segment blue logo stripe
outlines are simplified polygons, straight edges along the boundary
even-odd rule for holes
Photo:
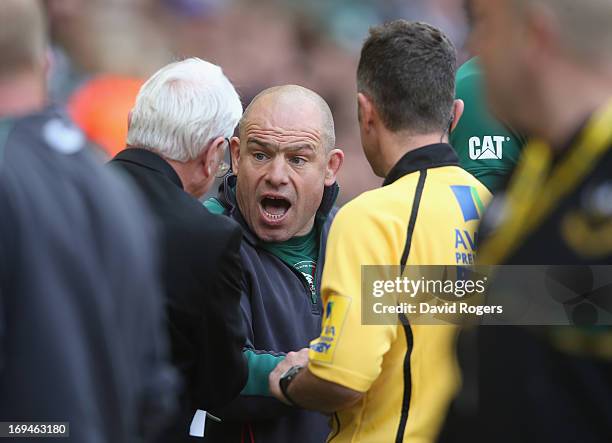
[[[463,214],[464,220],[466,222],[473,220],[479,220],[480,217],[472,196],[471,187],[467,186],[451,186],[451,187],[460,206]]]

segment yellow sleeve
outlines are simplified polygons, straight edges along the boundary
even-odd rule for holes
[[[397,334],[396,325],[366,326],[361,323],[361,265],[390,265],[400,263],[397,248],[405,239],[406,233],[402,229],[394,230],[393,219],[382,219],[384,215],[366,202],[359,202],[360,197],[340,210],[334,221],[328,238],[326,259],[322,280],[322,295],[324,306],[321,336],[310,343],[310,371],[318,377],[360,392],[367,391],[380,373],[384,354],[388,351]]]

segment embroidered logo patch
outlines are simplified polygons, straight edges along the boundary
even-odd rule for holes
[[[310,359],[325,363],[332,363],[335,347],[347,315],[351,302],[351,298],[346,296],[336,295],[331,295],[325,306],[324,316],[321,336],[310,343]]]

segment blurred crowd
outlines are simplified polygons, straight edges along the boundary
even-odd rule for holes
[[[453,40],[459,51],[459,63],[467,58],[461,50],[465,43],[466,24],[461,0],[415,0],[411,1],[337,0],[261,0],[254,9],[251,2],[243,0],[45,0],[48,6],[53,43],[50,92],[56,103],[68,102],[71,114],[87,135],[111,156],[124,148],[128,113],[142,81],[168,62],[190,56],[203,58],[221,66],[237,88],[245,107],[259,91],[274,85],[293,83],[318,91],[330,105],[336,122],[337,145],[346,153],[345,166],[340,173],[341,192],[339,202],[344,203],[364,191],[380,185],[380,179],[374,176],[361,151],[354,100],[355,74],[359,50],[370,26],[398,18],[423,20],[438,26]]]

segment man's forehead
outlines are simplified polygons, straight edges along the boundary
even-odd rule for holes
[[[297,136],[302,133],[306,136],[310,135],[320,139],[322,129],[323,121],[319,111],[314,104],[306,101],[300,101],[268,100],[267,97],[262,97],[251,108],[244,122],[244,129],[246,134],[255,131],[272,131],[281,134],[285,133]]]
[[[254,144],[274,148],[282,147],[286,148],[301,147],[309,147],[313,149],[322,146],[321,133],[318,128],[310,127],[305,124],[298,126],[300,127],[270,125],[264,122],[253,121],[247,124],[244,129],[243,140],[248,144]]]
[[[298,122],[305,118],[307,119],[307,123],[318,123],[322,121],[320,109],[313,100],[306,96],[295,94],[285,94],[271,93],[261,97],[254,103],[249,111],[248,117],[264,117],[277,120],[290,122],[294,121]]]
[[[248,129],[255,127],[260,130],[269,131],[269,135],[285,138],[285,133],[302,132],[318,145],[322,145],[325,150],[331,149],[335,144],[335,138],[333,116],[325,100],[313,91],[296,85],[285,85],[283,86],[270,88],[260,93],[247,108],[239,126],[240,137],[245,140]]]

